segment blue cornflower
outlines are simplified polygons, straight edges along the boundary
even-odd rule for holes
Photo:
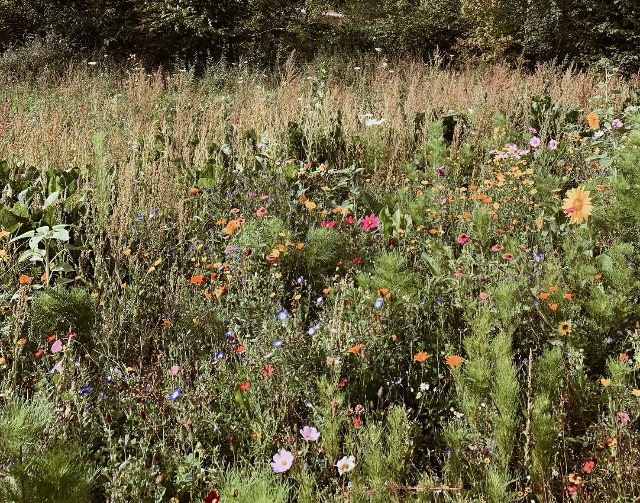
[[[143,221],[144,219],[144,215],[142,214],[138,214],[138,216],[136,218],[137,221]]]
[[[289,319],[290,315],[286,310],[283,309],[279,311],[277,315],[277,319],[282,322],[283,322]]]
[[[232,332],[231,333],[230,331],[225,334],[226,339],[230,341],[233,340],[234,340],[234,336]]]
[[[154,217],[159,213],[159,209],[155,208],[153,209],[152,209],[149,215],[149,218],[153,218]]]
[[[273,343],[273,347],[277,349],[282,347],[284,345],[284,341],[282,340],[278,340]]]
[[[91,392],[92,391],[92,387],[87,385],[86,386],[82,386],[80,389],[80,395],[82,398],[86,398]]]
[[[316,301],[316,305],[320,305],[324,302],[324,298],[321,296],[319,297],[318,297]]]
[[[379,309],[383,307],[384,303],[384,302],[382,298],[378,298],[375,302],[374,304],[374,308]]]
[[[216,354],[214,358],[214,364],[221,360],[224,356],[224,352],[221,351]]]
[[[173,402],[178,398],[181,396],[182,392],[180,388],[176,388],[170,395],[169,398],[171,402]]]
[[[308,335],[312,336],[316,334],[317,331],[320,327],[320,323],[317,324],[309,328],[308,333]]]

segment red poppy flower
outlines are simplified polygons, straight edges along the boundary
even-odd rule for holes
[[[44,355],[44,351],[43,349],[39,349],[35,354],[35,358],[39,358]]]
[[[239,345],[236,349],[236,353],[244,353],[246,350],[246,346],[242,345]]]
[[[240,390],[245,391],[246,391],[251,387],[251,383],[247,381],[246,381],[239,386]]]
[[[348,381],[348,380],[346,377],[342,379],[338,385],[338,387],[343,388],[345,387]]]
[[[271,377],[274,373],[275,369],[272,365],[268,365],[266,366],[265,366],[262,372],[262,376],[265,377]]]

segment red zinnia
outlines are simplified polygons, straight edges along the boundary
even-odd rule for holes
[[[239,386],[240,390],[245,391],[246,391],[251,387],[251,383],[247,381],[246,381]]]

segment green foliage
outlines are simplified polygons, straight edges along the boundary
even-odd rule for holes
[[[38,340],[42,341],[53,333],[65,334],[71,331],[82,335],[84,339],[92,335],[96,316],[96,302],[87,289],[80,287],[68,289],[57,287],[35,294],[31,309],[31,329],[34,335]]]

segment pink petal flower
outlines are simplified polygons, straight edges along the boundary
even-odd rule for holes
[[[169,373],[171,376],[175,376],[180,370],[180,366],[176,364],[177,365],[174,365],[170,368]]]
[[[59,352],[62,351],[63,346],[61,340],[56,340],[53,344],[51,348],[51,352],[54,353],[54,354]]]

